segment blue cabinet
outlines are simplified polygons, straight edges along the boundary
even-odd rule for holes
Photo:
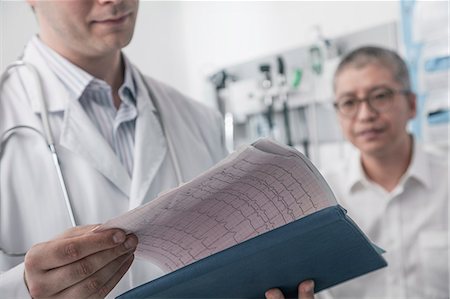
[[[413,87],[418,96],[418,115],[411,125],[411,129],[418,138],[429,144],[435,145],[445,150],[449,149],[449,116],[450,112],[449,89],[450,56],[449,47],[449,1],[415,1],[401,0],[403,42],[407,61],[411,72]]]

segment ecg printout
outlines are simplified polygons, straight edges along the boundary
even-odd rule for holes
[[[163,271],[170,272],[268,231],[330,206],[337,204],[329,188],[314,166],[301,155],[266,139],[256,142],[261,144],[264,149],[275,149],[269,152],[250,146],[230,156],[216,166],[189,182],[160,196],[149,203],[105,223],[102,228],[117,227],[136,234],[139,239],[136,255],[147,259],[159,266]]]

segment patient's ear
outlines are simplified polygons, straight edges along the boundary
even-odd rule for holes
[[[409,109],[410,119],[414,118],[416,116],[417,112],[417,98],[415,93],[411,93],[407,95],[408,105]]]

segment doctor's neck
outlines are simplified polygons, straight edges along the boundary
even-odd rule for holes
[[[78,51],[69,48],[60,44],[54,44],[47,40],[41,34],[40,39],[59,54],[74,64],[96,78],[105,81],[111,88],[114,101],[114,104],[118,110],[121,101],[119,97],[118,91],[124,80],[124,72],[125,66],[122,57],[121,49],[115,49],[101,55],[87,55]]]

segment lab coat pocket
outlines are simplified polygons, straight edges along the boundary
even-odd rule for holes
[[[420,234],[419,237],[420,255],[422,271],[422,283],[424,294],[426,294],[426,298],[432,299],[433,298],[449,298],[449,251],[448,240],[449,240],[447,232],[442,230],[443,231],[426,231]]]

